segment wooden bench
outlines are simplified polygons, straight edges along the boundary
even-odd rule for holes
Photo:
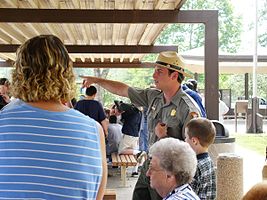
[[[129,166],[135,166],[137,165],[137,161],[134,155],[120,155],[116,153],[112,153],[111,158],[112,156],[112,166],[120,166],[121,168],[121,174],[122,186],[125,187],[126,185],[126,168]]]
[[[103,200],[116,200],[116,190],[114,189],[105,189],[104,197]]]

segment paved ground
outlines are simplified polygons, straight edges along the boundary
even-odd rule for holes
[[[120,169],[116,169],[109,167],[109,175],[108,179],[107,188],[109,188],[116,189],[117,193],[117,200],[130,200],[132,199],[132,195],[135,184],[138,178],[137,176],[135,177],[131,177],[132,167],[129,167],[127,170],[127,185],[126,187],[122,187],[121,185],[120,174]]]
[[[237,133],[243,134],[241,133],[246,133],[246,123],[244,119],[238,119],[237,122]],[[224,120],[224,124],[227,128],[228,129],[230,134],[233,133],[235,133],[235,120],[233,119],[227,119],[229,120]],[[263,132],[266,133],[267,133],[267,120],[265,120],[267,119],[263,120]]]
[[[236,145],[236,154],[240,155],[243,159],[243,184],[244,192],[248,191],[251,187],[262,180],[262,166],[263,168],[265,158],[258,154],[254,152],[243,148]]]
[[[244,192],[248,191],[251,187],[262,180],[262,168],[264,164],[265,160],[265,157],[253,151],[251,151],[237,145],[235,145],[236,154],[237,154],[243,158],[243,175],[244,179],[243,184],[244,188]],[[237,133],[240,134],[246,134],[247,129],[245,120],[241,119],[238,119],[237,129]],[[235,132],[235,120],[225,120],[224,124],[229,131],[230,134]],[[263,133],[266,134],[267,132],[267,120],[263,120]]]
[[[244,187],[244,193],[255,184],[261,181],[262,179],[261,171],[264,164],[265,158],[254,152],[248,150],[236,145],[235,148],[237,154],[243,158],[243,173],[244,179],[243,183]],[[108,178],[108,188],[112,188],[116,189],[117,193],[117,200],[131,200],[134,186],[137,180],[137,177],[131,177],[131,168],[128,169],[127,183],[127,187],[121,187],[120,178],[120,169],[115,169],[109,168],[109,172],[112,176]],[[234,120],[225,120],[225,124],[228,129],[230,134],[235,132]],[[245,121],[243,120],[238,120],[238,133],[243,134],[246,132]],[[264,132],[267,132],[267,121],[264,121],[264,125],[263,128]]]

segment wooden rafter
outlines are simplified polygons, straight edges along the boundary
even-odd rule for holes
[[[181,23],[198,23],[209,20],[209,18],[213,16],[213,11],[210,12],[206,9],[204,14],[201,10],[197,10],[193,11],[187,10],[183,11],[175,10],[88,10],[66,9],[26,9],[4,8],[0,8],[0,22],[13,22],[50,23],[165,23],[177,23],[178,20]],[[189,13],[192,15],[191,20],[187,17]]]
[[[0,30],[0,40],[5,43],[12,43],[12,38],[10,37]]]
[[[13,27],[6,23],[0,23],[0,27],[1,31],[7,35],[11,38],[12,38],[13,41],[15,41],[15,43],[23,43],[25,41],[25,37],[24,37],[17,32]]]
[[[25,38],[30,38],[34,36],[34,35],[29,29],[27,25],[28,24],[16,23],[10,23],[9,26],[10,26]]]
[[[5,59],[6,60],[15,60],[15,54],[6,54],[0,53],[0,57]]]
[[[67,50],[68,49],[69,53],[145,53],[143,54],[150,53],[159,53],[159,52],[168,50],[173,51],[177,51],[178,47],[176,46],[163,46],[143,45],[66,45]],[[20,45],[0,44],[0,52],[11,53],[16,52],[16,50],[19,46]]]
[[[154,63],[149,63],[151,64],[145,63],[137,62],[139,63],[122,62],[116,63],[118,62],[76,62],[72,64],[74,65],[72,66],[79,68],[143,68],[154,67]]]

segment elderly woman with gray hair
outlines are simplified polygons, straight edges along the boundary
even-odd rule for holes
[[[197,162],[195,153],[190,146],[186,143],[177,139],[171,138],[162,139],[151,146],[150,151],[151,161],[146,175],[150,178],[150,186],[157,191],[160,196],[165,200],[173,200],[177,199],[190,200],[199,200],[199,198],[194,192],[188,183],[190,183],[195,174]]]

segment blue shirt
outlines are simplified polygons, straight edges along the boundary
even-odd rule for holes
[[[196,92],[190,89],[185,85],[182,85],[182,88],[184,91],[186,93],[196,102],[201,112],[201,116],[206,118],[206,111],[202,102],[202,99],[200,95]]]
[[[136,107],[135,109],[129,110],[127,110],[121,114],[121,121],[123,122],[122,131],[123,134],[135,137],[139,137],[139,132],[141,124],[142,115],[141,111],[139,111]]]
[[[72,109],[62,112],[54,112],[40,109],[29,105],[20,100],[14,100],[5,107],[0,113],[0,199],[33,199],[66,200],[95,199],[97,194],[102,177],[102,162],[98,126],[94,120]]]
[[[94,119],[100,123],[105,119],[106,119],[106,116],[103,107],[101,103],[95,100],[88,100],[84,99],[77,102],[74,108],[84,114]]]

